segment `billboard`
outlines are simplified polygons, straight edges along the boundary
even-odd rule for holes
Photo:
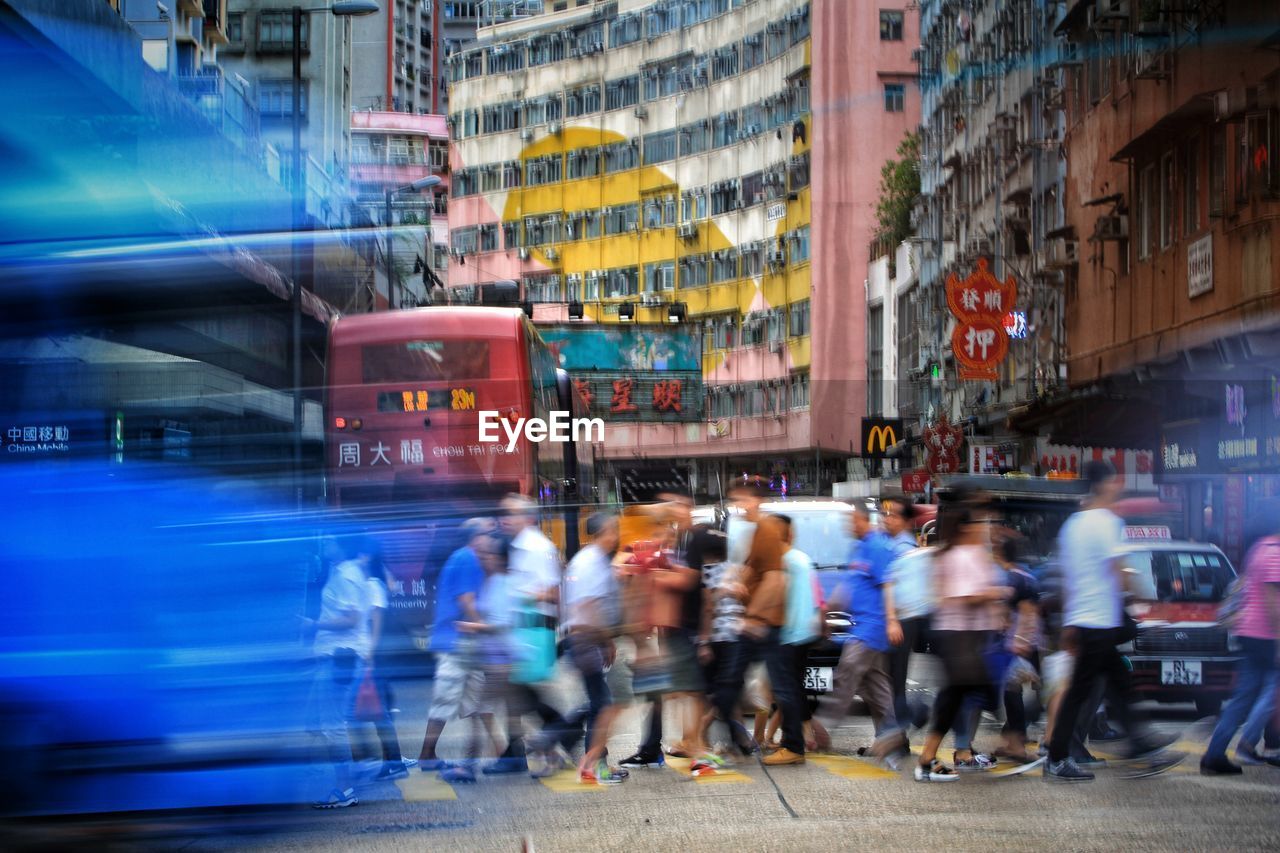
[[[890,418],[862,417],[861,457],[865,458],[880,459],[887,457],[887,451],[905,437],[903,419]]]

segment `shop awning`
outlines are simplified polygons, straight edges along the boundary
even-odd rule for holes
[[[1047,433],[1051,442],[1059,445],[1152,449],[1158,445],[1160,436],[1160,413],[1158,405],[1149,400],[1120,395],[1096,387],[1072,392],[1064,396],[1035,402],[1010,410],[1006,424],[1012,430],[1032,434]]]

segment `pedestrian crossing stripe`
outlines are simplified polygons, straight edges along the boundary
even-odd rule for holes
[[[412,773],[409,777],[398,780],[394,783],[400,791],[402,800],[406,802],[415,802],[457,800],[457,794],[451,785],[441,780],[435,774],[421,773]]]
[[[815,764],[831,774],[850,780],[885,779],[899,777],[898,773],[878,766],[870,762],[861,759],[843,756],[825,755],[808,755],[807,759],[809,763]]]
[[[542,785],[556,793],[600,792],[607,786],[595,784],[584,784],[579,781],[577,769],[566,769],[549,776],[538,779]]]
[[[712,774],[691,777],[697,782],[703,784],[738,783],[748,783],[752,781],[751,777],[737,771],[725,768]],[[667,756],[664,764],[670,769],[686,777],[690,777],[692,760],[687,758],[682,758]]]

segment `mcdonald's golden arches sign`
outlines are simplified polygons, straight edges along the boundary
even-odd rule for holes
[[[862,425],[860,455],[864,458],[885,458],[889,448],[904,439],[903,419],[863,417],[861,421]]]

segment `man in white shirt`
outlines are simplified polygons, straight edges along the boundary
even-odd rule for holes
[[[1128,670],[1117,648],[1124,623],[1124,566],[1119,552],[1124,540],[1124,522],[1110,509],[1123,490],[1124,481],[1107,461],[1094,461],[1085,466],[1083,474],[1091,490],[1081,509],[1069,518],[1059,533],[1059,554],[1064,576],[1063,648],[1074,652],[1075,663],[1069,687],[1056,717],[1044,777],[1047,781],[1082,782],[1092,781],[1094,774],[1080,768],[1068,754],[1075,721],[1091,695],[1096,679],[1105,678],[1113,694],[1120,700],[1116,709],[1130,741],[1129,757],[1137,758],[1154,755],[1168,744],[1154,739],[1133,707],[1134,702]]]
[[[321,737],[334,772],[334,786],[327,798],[313,803],[316,808],[342,808],[359,804],[351,784],[351,748],[346,725],[353,713],[356,694],[372,650],[369,622],[370,599],[365,568],[375,553],[374,544],[362,536],[339,545],[347,559],[340,561],[338,553],[333,553],[329,576],[322,590],[320,612],[317,619],[304,619],[304,627],[314,632],[313,651],[316,662],[308,710],[309,728]]]

